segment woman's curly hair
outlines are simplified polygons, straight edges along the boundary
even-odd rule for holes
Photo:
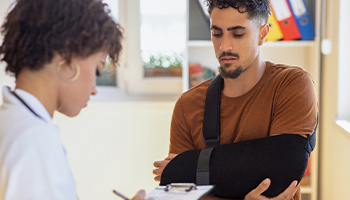
[[[16,4],[7,16],[1,30],[4,39],[0,49],[1,60],[7,62],[6,71],[11,72],[17,77],[22,68],[28,67],[32,70],[40,70],[44,64],[51,62],[56,52],[65,59],[69,65],[73,56],[79,57],[83,58],[102,50],[107,52],[113,63],[117,63],[122,46],[121,44],[122,34],[120,26],[114,21],[110,15],[110,11],[107,6],[100,0],[17,0]]]
[[[269,16],[271,11],[270,12],[269,0],[206,0],[207,5],[209,14],[211,14],[212,11],[214,7],[216,7],[220,9],[222,9],[230,7],[237,9],[240,13],[244,13],[247,12],[248,14],[248,18],[251,19],[264,19],[265,23],[267,22]]]

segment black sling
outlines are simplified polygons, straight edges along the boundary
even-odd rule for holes
[[[185,182],[194,183],[198,185],[206,185],[213,184],[217,186],[211,193],[217,196],[228,198],[244,198],[245,195],[252,190],[263,180],[268,177],[271,179],[271,184],[268,190],[262,194],[272,198],[285,190],[293,180],[301,180],[307,166],[309,155],[314,148],[316,143],[316,126],[313,134],[307,138],[293,134],[285,134],[224,145],[219,145],[220,131],[220,113],[221,91],[223,87],[223,79],[219,74],[211,81],[206,95],[205,108],[203,123],[203,134],[206,144],[206,148],[201,150],[195,149],[184,152],[175,157],[166,167],[163,172],[160,185],[165,185],[171,183],[181,183]]]

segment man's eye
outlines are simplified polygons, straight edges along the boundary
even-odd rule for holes
[[[96,76],[98,76],[98,78],[101,74],[98,68],[96,68]]]
[[[232,35],[236,38],[240,38],[244,36],[244,34],[234,34]]]
[[[223,34],[221,33],[216,33],[212,32],[212,36],[217,37],[219,37]]]

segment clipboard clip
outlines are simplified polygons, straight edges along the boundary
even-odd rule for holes
[[[172,183],[165,186],[164,191],[169,192],[167,191],[174,190],[184,191],[188,192],[192,190],[196,190],[197,188],[196,184],[192,183]]]

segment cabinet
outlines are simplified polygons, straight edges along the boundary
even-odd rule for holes
[[[320,61],[321,57],[320,48],[320,35],[321,13],[321,0],[304,0],[307,6],[312,20],[315,27],[316,35],[315,39],[311,41],[283,41],[265,42],[261,47],[261,55],[262,59],[277,63],[292,65],[302,67],[310,73],[314,81],[318,95],[319,97],[320,79]],[[213,70],[217,69],[218,64],[210,38],[210,25],[197,0],[188,0],[187,11],[187,46],[185,52],[185,62],[183,70],[183,91],[190,89],[189,70],[188,66],[191,64],[198,63]],[[317,200],[318,184],[318,150],[319,146],[317,142],[316,147],[312,154],[310,161],[310,177],[307,185],[301,186],[302,200]]]

